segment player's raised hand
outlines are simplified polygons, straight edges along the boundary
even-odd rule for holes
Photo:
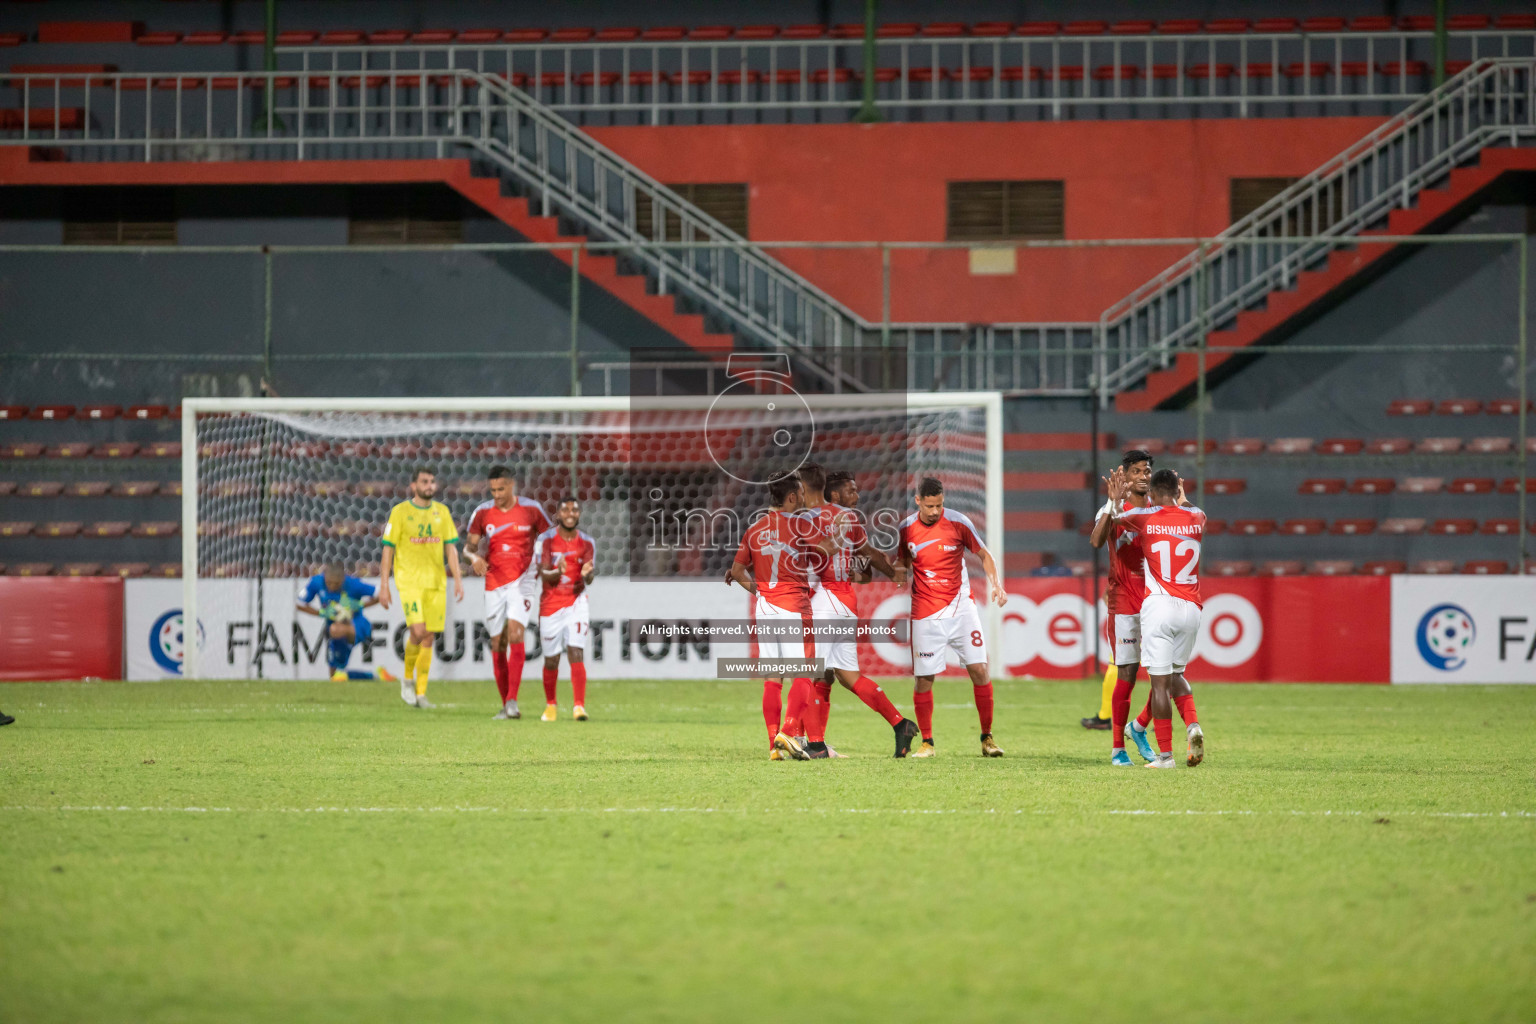
[[[1186,496],[1184,483],[1184,479],[1180,476],[1178,489],[1176,497],[1176,504],[1183,506],[1190,504]]]

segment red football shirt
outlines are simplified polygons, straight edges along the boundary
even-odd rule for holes
[[[962,598],[970,599],[968,574],[964,559],[964,551],[980,552],[984,547],[983,540],[971,520],[961,512],[946,508],[940,518],[930,525],[923,525],[916,512],[903,521],[899,528],[900,545],[911,555],[912,618],[947,618],[956,615]]]
[[[811,517],[792,516],[776,511],[770,511],[747,528],[734,561],[751,567],[758,594],[775,606],[790,611],[808,614],[810,610],[809,562],[819,533]]]
[[[1110,528],[1109,544],[1110,548],[1109,578],[1106,590],[1106,608],[1110,615],[1131,615],[1139,613],[1146,591],[1144,575],[1144,555],[1133,531],[1127,530],[1122,522],[1113,522]]]
[[[488,542],[486,589],[495,589],[519,579],[530,567],[535,542],[539,535],[551,526],[550,520],[538,502],[528,497],[518,497],[512,506],[505,510],[497,508],[493,501],[482,502],[473,512],[466,533],[484,536]]]
[[[1124,510],[1120,522],[1132,535],[1144,554],[1144,578],[1147,595],[1169,595],[1201,605],[1198,572],[1206,515],[1194,506],[1150,506],[1145,508]]]
[[[591,536],[578,529],[572,537],[563,537],[560,527],[552,527],[537,537],[540,570],[558,568],[561,573],[554,584],[543,581],[539,607],[540,617],[546,616],[570,606],[585,589],[582,573],[583,566],[590,562],[595,562],[595,544]]]
[[[853,579],[858,567],[857,551],[867,543],[866,531],[855,510],[827,501],[818,508],[809,510],[807,514],[815,517],[820,537],[832,537],[837,547],[830,556],[818,549],[812,557],[813,583],[835,596],[851,611],[857,611]]]

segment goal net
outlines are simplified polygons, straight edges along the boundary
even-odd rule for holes
[[[722,584],[746,523],[767,504],[767,481],[808,461],[853,474],[860,488],[860,512],[877,547],[894,549],[896,524],[913,510],[914,486],[927,475],[944,481],[947,506],[965,513],[981,528],[1002,567],[1001,401],[995,394],[813,396],[749,394],[708,399],[453,399],[384,401],[376,399],[192,399],[184,403],[183,594],[185,633],[185,672],[192,677],[314,678],[322,660],[319,619],[295,614],[295,603],[308,578],[330,563],[377,583],[383,524],[417,468],[431,469],[463,540],[472,510],[487,498],[487,471],[498,464],[511,468],[520,495],[532,498],[553,518],[558,500],[570,494],[581,501],[581,527],[596,540],[598,577],[610,592],[621,580],[636,614],[675,615],[679,595],[716,607],[737,599]],[[477,585],[465,560],[466,600],[450,603],[450,623],[438,645],[447,677],[489,678]],[[376,633],[364,659],[397,668],[402,625],[375,608]],[[672,674],[624,650],[625,675]]]

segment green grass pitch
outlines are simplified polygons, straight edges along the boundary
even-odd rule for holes
[[[1096,683],[999,683],[996,732],[1007,758],[980,759],[968,685],[940,682],[937,759],[893,762],[887,726],[839,689],[829,736],[850,758],[839,762],[769,763],[754,684],[718,682],[593,682],[589,722],[538,722],[539,682],[522,689],[534,717],[495,723],[492,684],[434,684],[435,713],[405,709],[391,685],[314,683],[19,684],[0,687],[0,707],[20,718],[0,736],[0,1021],[403,1021],[1064,1020],[1359,1021],[1532,1020],[1536,1006],[1536,796],[1529,740],[1536,732],[1536,687],[1195,686],[1210,753],[1204,766],[1164,773],[1108,766],[1107,736],[1077,726],[1098,701]]]

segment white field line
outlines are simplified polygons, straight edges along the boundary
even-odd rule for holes
[[[1536,811],[1442,812],[1427,811],[1303,810],[1099,809],[1040,809],[792,808],[768,808],[760,809],[700,807],[550,807],[442,806],[354,807],[338,806],[237,808],[233,807],[93,805],[0,805],[0,812],[54,812],[234,814],[388,814],[392,813],[533,815],[540,814],[589,815],[616,814],[667,814],[780,815],[788,813],[830,815],[1023,815],[1046,816],[1096,815],[1119,816],[1198,816],[1359,817],[1414,817],[1464,819],[1536,819]]]

